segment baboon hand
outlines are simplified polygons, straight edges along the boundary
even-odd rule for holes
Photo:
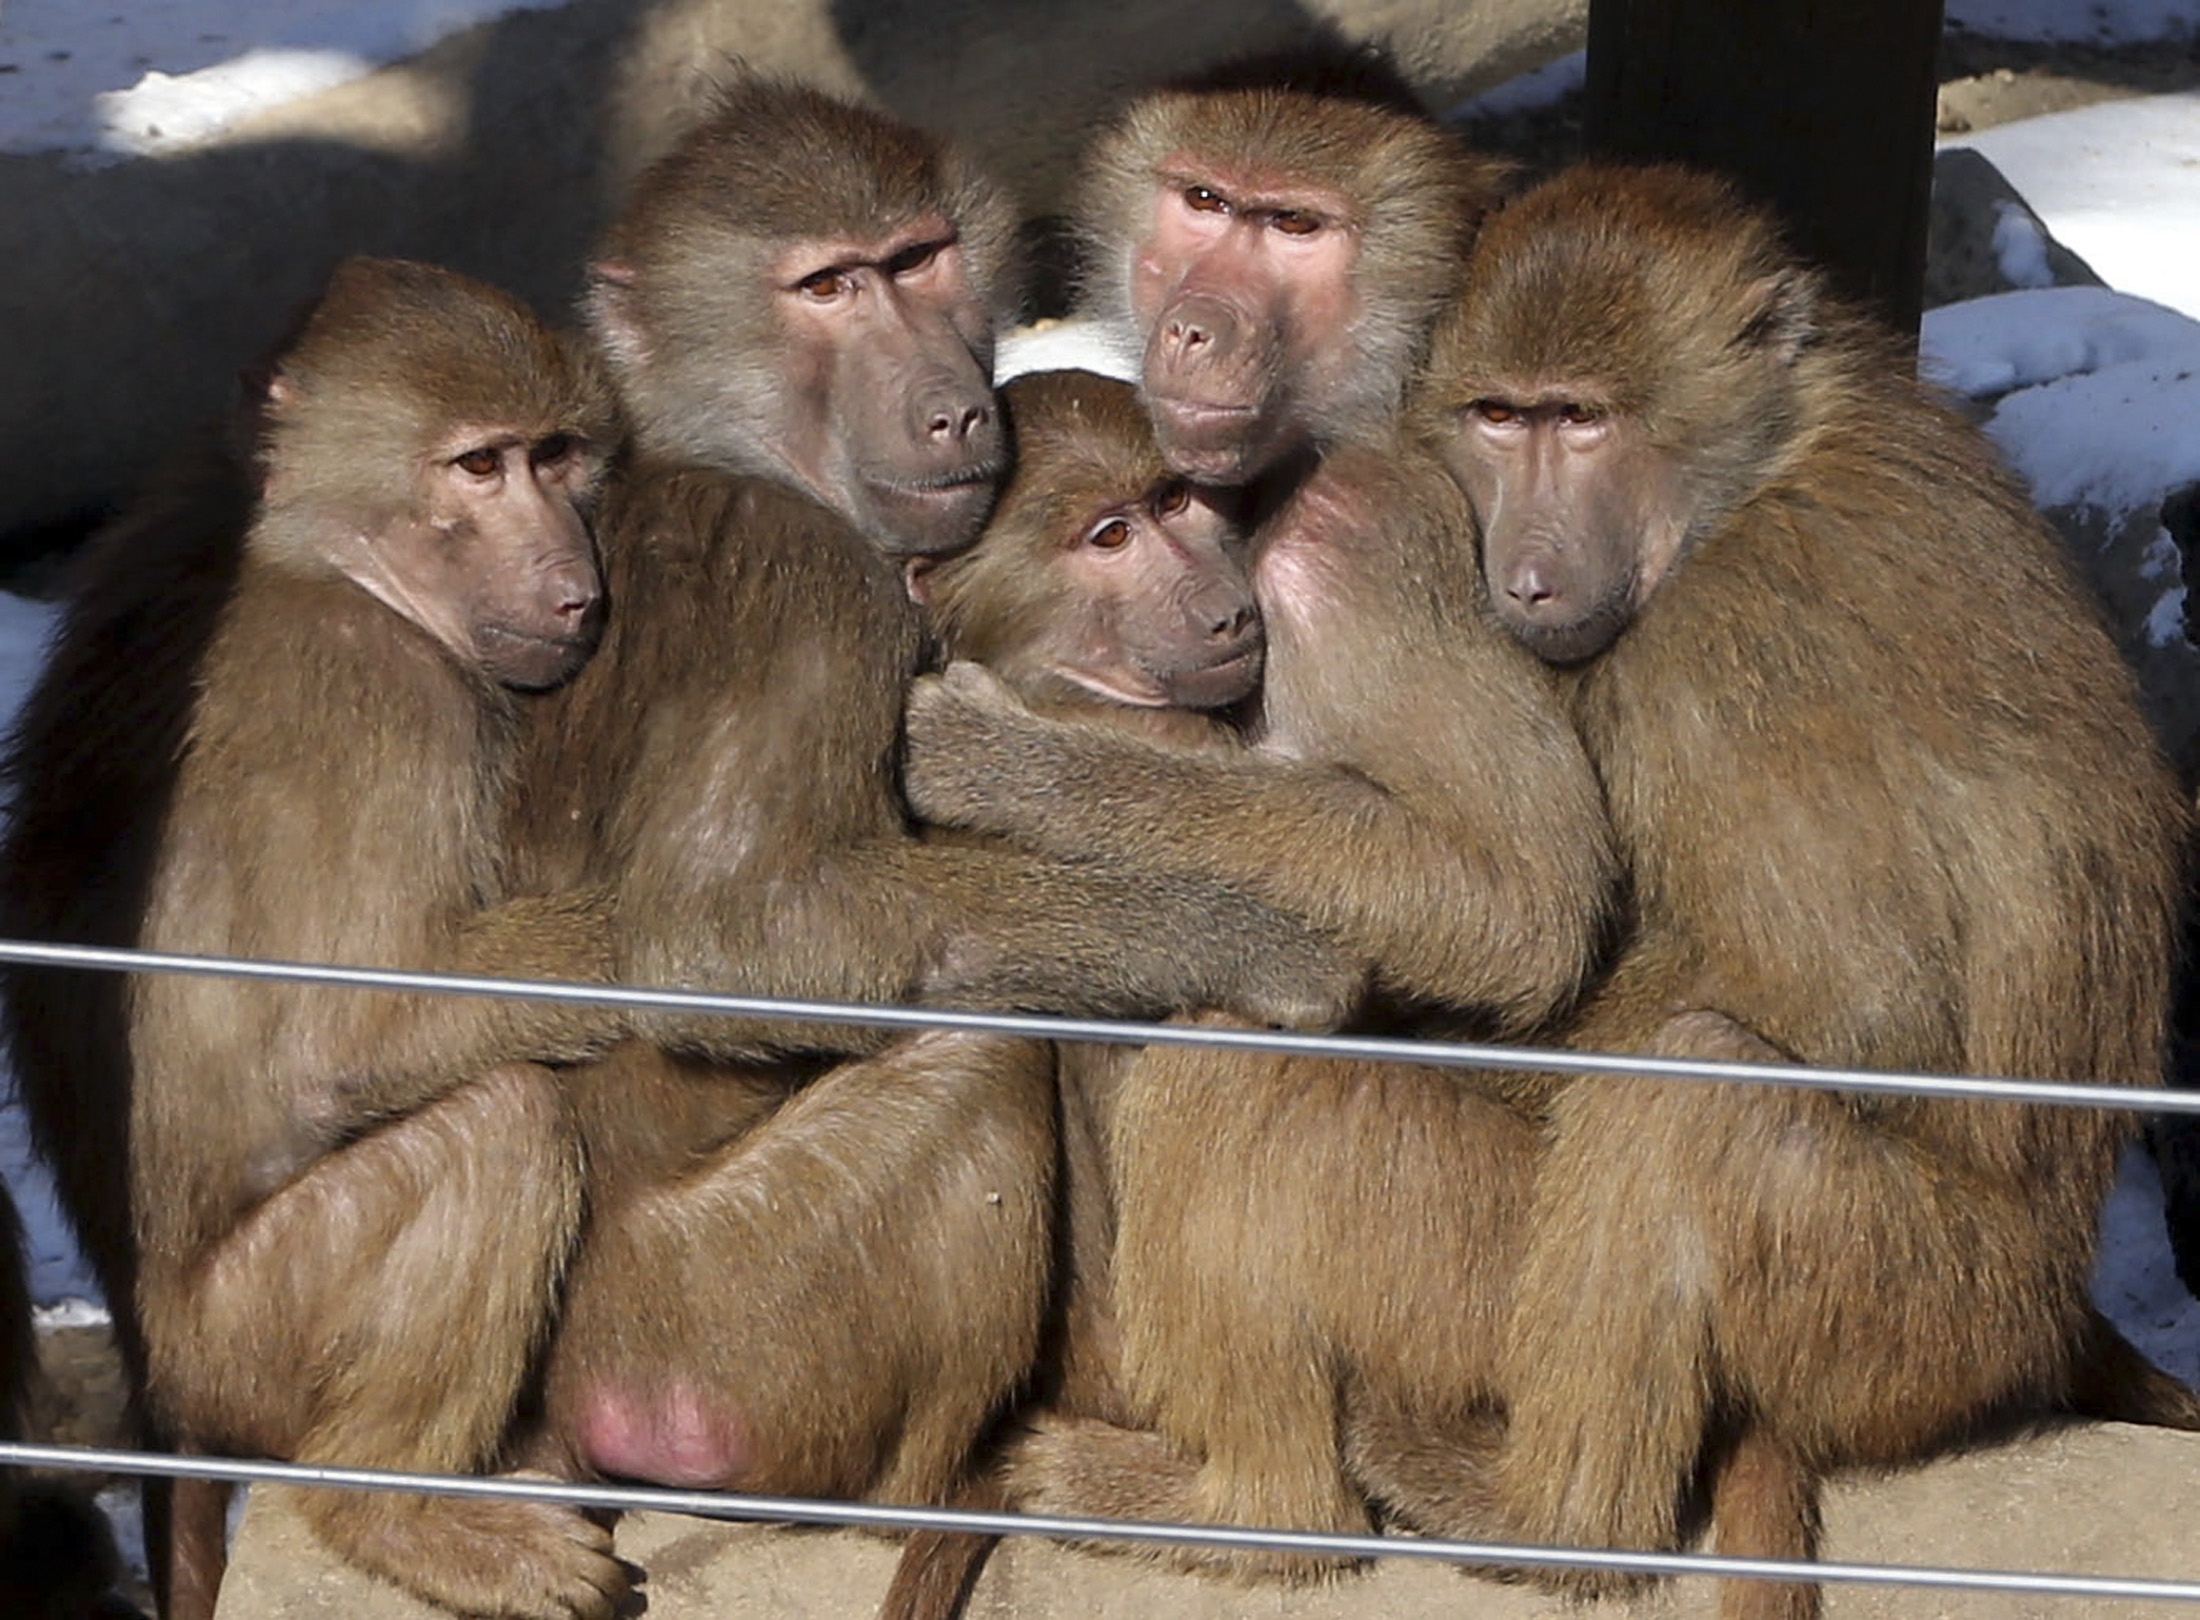
[[[1013,835],[1018,829],[1014,811],[1022,793],[1004,791],[1003,773],[1019,755],[1019,742],[1029,747],[1051,725],[1032,712],[1004,682],[977,663],[956,660],[940,675],[919,678],[906,701],[904,787],[911,806],[925,821]]]

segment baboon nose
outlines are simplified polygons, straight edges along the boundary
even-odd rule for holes
[[[1216,611],[1211,620],[1209,628],[1212,639],[1227,641],[1241,637],[1250,629],[1258,612],[1254,604],[1247,602]]]
[[[926,425],[930,438],[958,443],[966,442],[991,420],[991,408],[979,404],[967,403],[959,407],[945,407],[935,410]]]
[[[559,621],[571,626],[577,626],[584,622],[595,609],[600,601],[600,591],[588,582],[575,579],[564,579],[556,583],[553,596],[553,615]]]
[[[1532,563],[1516,568],[1507,580],[1506,595],[1525,609],[1538,609],[1551,602],[1557,593],[1556,588],[1543,568]]]
[[[1212,342],[1212,334],[1206,326],[1197,322],[1177,318],[1168,323],[1168,337],[1172,347],[1181,353],[1189,353]]]

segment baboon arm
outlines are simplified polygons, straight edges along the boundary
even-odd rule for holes
[[[320,1131],[340,1136],[421,1107],[501,1062],[581,1060],[607,1049],[624,1031],[626,1017],[615,1009],[469,994],[395,992],[180,975],[148,977],[134,992],[141,1049],[161,1053],[161,1069],[258,1074],[254,1093],[310,1113]],[[369,950],[269,948],[216,940],[151,940],[159,948],[217,951],[419,971],[597,982],[609,979],[606,919],[601,896],[581,894],[518,900],[472,915],[446,934],[441,948],[377,963]]]
[[[753,882],[744,896],[729,881],[708,911],[722,926],[677,937],[636,924],[632,970],[645,981],[734,993],[1123,1017],[1158,1017],[1183,1006],[1222,1006],[1262,1022],[1304,1027],[1334,1024],[1357,1001],[1365,978],[1361,964],[1307,923],[1216,882],[1193,876],[1132,873],[1097,863],[1072,863],[1005,848],[981,848],[892,836],[820,853],[802,869]],[[806,1050],[860,1052],[876,1050],[892,1033],[849,1026],[819,1027],[685,1014],[650,1014],[646,1033],[662,1043],[729,1061]]]
[[[1536,805],[1537,772],[1502,769],[1443,794],[1418,769],[1387,782],[1353,766],[1286,757],[1263,749],[1232,755],[1186,751],[1110,728],[1034,715],[984,672],[959,664],[947,676],[919,682],[909,706],[906,787],[913,806],[930,820],[987,831],[1055,856],[1115,861],[1241,888],[1266,904],[1309,919],[1375,968],[1383,988],[1407,998],[1481,1007],[1512,1025],[1529,1025],[1572,997],[1599,937],[1612,873],[1609,843],[1585,768]]]

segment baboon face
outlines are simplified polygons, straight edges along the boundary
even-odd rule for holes
[[[346,557],[345,571],[391,606],[422,624],[456,656],[503,685],[524,690],[552,688],[574,675],[595,649],[604,624],[603,595],[591,538],[578,496],[594,484],[593,455],[568,433],[526,436],[505,423],[456,432],[431,450],[417,472],[417,515],[385,528],[367,547]]]
[[[616,426],[607,386],[589,365],[505,294],[445,272],[401,261],[349,260],[265,386],[260,463],[267,508],[254,547],[299,567],[333,567],[429,634],[458,662],[505,686],[530,690],[553,687],[577,672],[601,639],[605,605],[589,521]]]
[[[1523,643],[1551,662],[1577,662],[1600,654],[1641,613],[1689,549],[1795,455],[1808,419],[1806,373],[1818,342],[1821,292],[1816,277],[1786,259],[1770,226],[1716,180],[1679,170],[1584,167],[1548,182],[1490,218],[1470,258],[1463,291],[1439,324],[1414,407],[1421,430],[1471,499],[1481,524],[1485,579],[1494,608]]]
[[[639,180],[594,267],[587,309],[646,449],[792,484],[838,512],[890,557],[951,554],[976,538],[1007,467],[1007,446],[990,382],[995,315],[1014,301],[1008,266],[1015,214],[1005,195],[951,149],[921,131],[801,86],[745,77],[727,88],[715,113]]]
[[[961,656],[987,663],[1025,692],[1068,688],[1119,706],[1212,710],[1235,704],[1257,689],[1264,661],[1265,639],[1239,532],[1213,493],[1198,489],[1163,463],[1131,386],[1077,371],[1019,377],[1003,391],[1019,443],[1018,467],[976,549],[933,570],[912,568],[910,585]]]
[[[1556,386],[1478,395],[1462,407],[1451,431],[1438,440],[1440,454],[1475,506],[1483,531],[1483,567],[1490,600],[1513,633],[1540,656],[1556,664],[1585,660],[1604,650],[1645,606],[1677,554],[1691,521],[1671,460],[1646,443],[1638,420],[1611,409],[1583,386],[1590,379],[1566,379]]]
[[[784,345],[780,443],[802,479],[896,554],[934,555],[959,549],[973,538],[987,517],[1006,459],[1004,438],[986,367],[990,357],[990,316],[975,294],[962,245],[948,219],[931,214],[875,238],[800,241],[789,246],[774,263],[770,291]]]
[[[1329,373],[1346,359],[1339,339],[1356,321],[1359,244],[1349,200],[1325,187],[1218,163],[1184,151],[1160,167],[1146,230],[1133,252],[1130,285],[1132,309],[1147,338],[1143,364],[1144,396],[1166,459],[1178,471],[1218,484],[1241,483],[1288,453],[1304,433],[1299,403],[1329,391]]]
[[[1418,112],[1277,84],[1159,91],[1134,103],[1089,153],[1077,211],[1089,247],[1086,300],[1100,317],[1135,330],[1143,346],[1142,395],[1169,466],[1204,483],[1243,486],[1297,453],[1374,440],[1389,430],[1436,317],[1453,293],[1474,231],[1505,185],[1507,166],[1476,156]]]

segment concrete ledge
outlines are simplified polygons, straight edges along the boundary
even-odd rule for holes
[[[2189,1493],[2200,1472],[2200,1436],[2117,1425],[2073,1425],[1884,1477],[1842,1479],[1827,1492],[1825,1558],[1836,1561],[2200,1580],[2200,1548],[2193,1541]],[[1002,1545],[979,1583],[969,1611],[974,1620],[1206,1620],[1256,1614],[1287,1620],[1368,1620],[1470,1613],[1482,1620],[1611,1616],[1615,1620],[1710,1620],[1714,1585],[1690,1578],[1636,1602],[1576,1607],[1530,1589],[1466,1576],[1430,1562],[1395,1560],[1313,1590],[1245,1589],[1023,1538]],[[899,1556],[894,1543],[861,1533],[736,1526],[652,1513],[622,1523],[618,1551],[645,1570],[648,1620],[751,1620],[872,1615]],[[217,1620],[436,1620],[437,1612],[334,1562],[307,1534],[283,1490],[256,1490],[237,1536]],[[2160,1603],[1835,1585],[1826,1589],[1827,1620],[2159,1620]]]

